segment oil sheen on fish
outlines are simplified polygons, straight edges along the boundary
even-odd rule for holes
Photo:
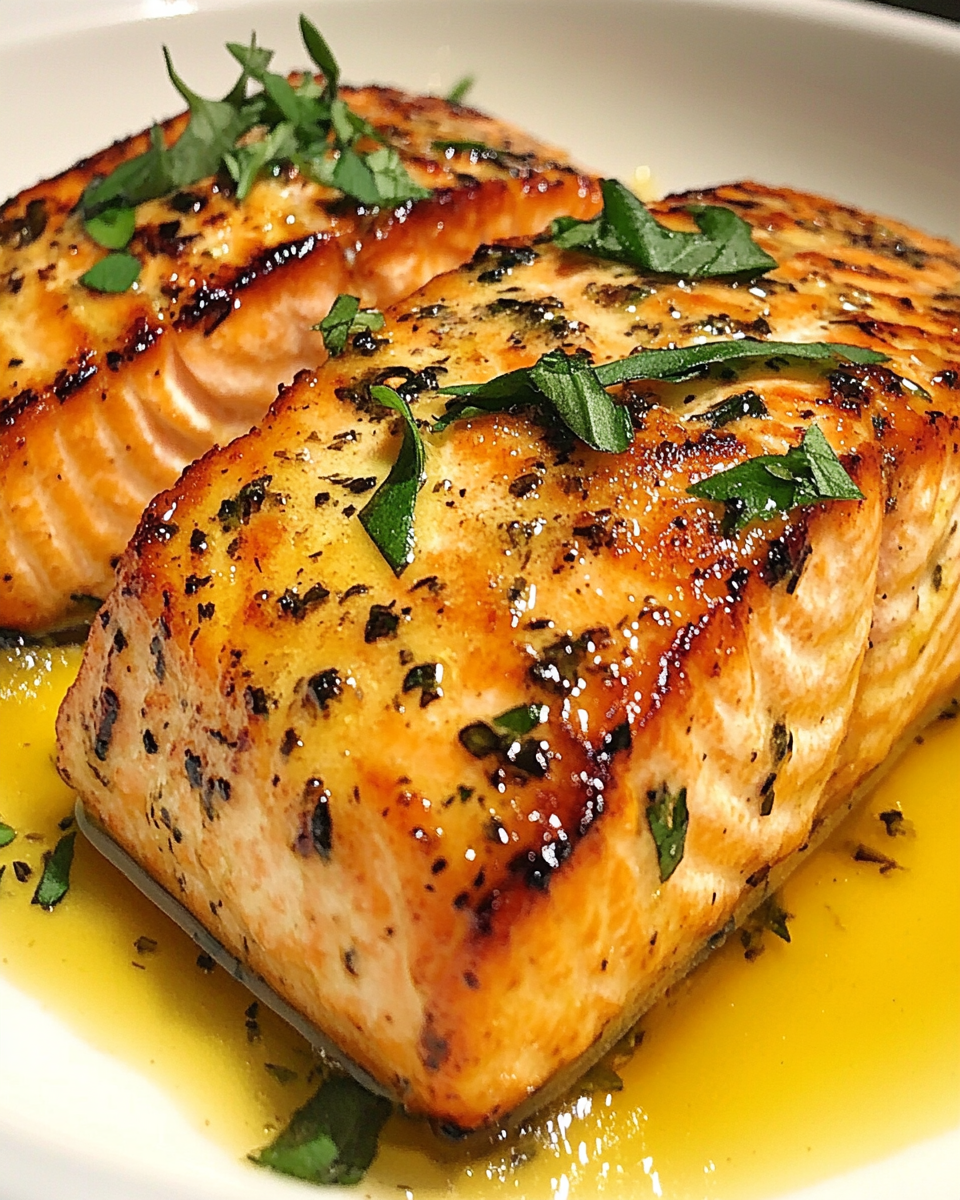
[[[77,281],[104,253],[85,233],[76,206],[87,184],[147,148],[148,134],[135,136],[22,193],[0,207],[0,627],[40,630],[68,622],[110,587],[113,561],[123,550],[147,501],[214,443],[225,443],[256,424],[276,395],[277,385],[325,357],[320,334],[310,330],[342,292],[358,295],[364,306],[384,307],[469,258],[481,242],[538,232],[560,213],[591,214],[599,204],[595,182],[572,168],[559,154],[505,123],[439,99],[371,87],[343,90],[343,98],[397,148],[412,178],[433,195],[383,210],[365,208],[295,173],[259,180],[241,205],[213,179],[139,207],[131,249],[144,264],[139,283],[123,295],[96,294]],[[449,142],[487,146],[499,154],[445,148]],[[168,142],[180,134],[184,117],[164,127]]]
[[[230,949],[415,1111],[467,1130],[497,1122],[632,1020],[794,866],[902,733],[960,673],[960,256],[950,244],[816,197],[744,183],[666,201],[655,211],[680,229],[691,201],[727,205],[745,218],[779,267],[757,281],[672,282],[537,242],[490,248],[394,307],[371,355],[346,354],[285,388],[260,429],[206,456],[149,507],[92,631],[81,673],[60,714],[61,769],[98,822]],[[636,350],[738,338],[843,342],[887,353],[885,365],[818,367],[769,359],[676,384],[640,383],[625,388],[637,433],[623,454],[594,452],[526,409],[465,419],[425,438],[427,478],[417,504],[415,560],[395,577],[356,516],[397,455],[402,423],[370,397],[376,382],[402,389],[421,424],[444,411],[443,388],[532,365],[548,350],[586,351],[600,364]],[[761,454],[784,454],[816,424],[865,498],[818,503],[724,533],[722,507],[687,492],[691,483]],[[664,880],[653,821],[679,824],[681,794],[688,812],[680,863]],[[767,411],[717,422],[716,405],[749,391]],[[531,705],[543,723],[509,736],[494,718]]]

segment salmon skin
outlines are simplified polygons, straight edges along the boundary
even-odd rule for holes
[[[96,822],[240,959],[414,1112],[466,1131],[500,1122],[600,1050],[768,893],[850,803],[850,796],[936,696],[960,675],[960,255],[949,243],[810,195],[742,183],[656,205],[661,220],[689,229],[688,203],[725,205],[741,215],[779,266],[758,281],[671,281],[536,241],[482,249],[469,264],[393,307],[370,355],[344,354],[286,387],[260,429],[204,457],[149,507],[123,559],[59,718],[60,769]],[[406,426],[370,389],[388,383],[405,395],[421,428],[446,411],[445,388],[532,366],[548,351],[585,352],[605,364],[639,349],[703,344],[744,335],[761,341],[840,342],[885,353],[883,365],[789,363],[771,356],[674,383],[639,381],[624,388],[636,433],[624,453],[595,452],[528,408],[463,418],[426,442],[426,480],[417,500],[413,563],[395,576],[357,514],[397,457]],[[687,489],[745,460],[794,450],[815,425],[863,497],[810,504],[730,530],[722,506]]]
[[[341,89],[350,106],[395,145],[412,179],[433,194],[386,209],[367,208],[294,172],[259,180],[240,205],[213,179],[139,206],[131,250],[144,264],[136,287],[118,296],[95,293],[77,281],[104,253],[85,233],[76,207],[88,183],[148,148],[148,133],[139,134],[18,195],[0,207],[0,627],[39,631],[71,622],[110,587],[113,562],[125,546],[147,501],[214,443],[225,443],[255,425],[276,395],[277,385],[324,358],[321,334],[311,331],[340,292],[357,295],[364,306],[384,307],[467,259],[485,241],[538,232],[560,214],[591,215],[600,204],[596,184],[558,154],[513,127],[464,106],[384,88]],[[186,123],[182,116],[164,126],[165,141],[172,144]]]

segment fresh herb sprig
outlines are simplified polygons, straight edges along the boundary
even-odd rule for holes
[[[583,221],[567,216],[553,221],[552,240],[561,248],[580,251],[596,257],[622,262],[645,271],[694,278],[739,275],[759,275],[777,267],[777,262],[753,241],[751,227],[730,209],[720,206],[692,205],[686,206],[700,232],[694,233],[671,230],[660,224],[638,198],[617,180],[602,180],[603,210],[595,219]]]
[[[885,354],[846,344],[762,342],[744,339],[669,350],[643,351],[615,362],[594,366],[583,352],[548,351],[534,366],[513,371],[483,383],[445,386],[444,392],[454,398],[432,427],[432,433],[441,433],[454,422],[530,406],[555,419],[593,449],[614,453],[625,452],[633,440],[633,426],[627,406],[615,402],[606,388],[640,380],[680,382],[720,364],[735,364],[761,360],[777,371],[793,363],[810,362],[827,369],[844,362],[874,364],[886,361]],[[808,431],[814,440],[785,456],[771,456],[778,465],[735,476],[752,463],[747,463],[690,487],[691,494],[727,503],[727,530],[737,530],[754,518],[827,499],[862,498],[818,429]],[[359,517],[390,566],[399,575],[412,559],[414,505],[422,483],[425,455],[423,441],[406,401],[389,388],[372,388],[373,396],[403,414],[408,425],[396,464]],[[741,415],[759,415],[759,408],[748,406]]]
[[[361,330],[375,331],[381,329],[384,323],[384,316],[378,309],[360,309],[360,303],[357,297],[347,294],[338,295],[326,317],[310,328],[321,333],[327,353],[332,357],[340,355],[346,347],[347,340],[350,335]]]
[[[824,500],[861,500],[865,497],[842,466],[819,426],[813,425],[806,429],[800,446],[792,448],[782,455],[761,455],[689,486],[686,491],[695,496],[723,503],[725,507],[724,532],[735,532],[754,520],[766,518],[778,513],[785,515],[795,508],[812,505]]]
[[[472,73],[462,77],[455,83],[445,97],[449,103],[459,105],[464,103],[469,93],[474,87],[476,80]]]
[[[659,874],[661,883],[666,882],[678,867],[683,857],[689,817],[687,803],[687,790],[682,786],[677,793],[671,793],[665,782],[660,788],[649,791],[647,795],[646,818],[657,849]]]
[[[844,362],[874,364],[886,361],[886,355],[860,347],[830,343],[782,343],[742,339],[675,349],[643,351],[614,362],[593,366],[584,354],[566,355],[561,351],[549,351],[533,367],[516,370],[483,383],[446,386],[444,392],[456,398],[434,424],[433,431],[438,433],[455,421],[532,404],[550,408],[572,431],[594,449],[621,453],[633,439],[627,411],[612,400],[605,389],[616,385],[644,380],[680,383],[716,365],[764,360],[777,370],[791,362],[810,361],[829,368]]]
[[[69,890],[70,882],[70,873],[73,859],[76,830],[60,838],[52,851],[45,854],[42,874],[30,903],[49,911],[63,900]]]
[[[316,182],[337,189],[366,206],[390,205],[428,196],[430,192],[413,181],[396,150],[339,95],[339,66],[328,45],[311,21],[301,14],[300,31],[308,55],[324,77],[321,84],[309,73],[295,87],[285,76],[268,71],[274,52],[258,45],[254,33],[249,44],[229,43],[227,48],[241,66],[241,75],[222,100],[207,99],[192,90],[177,74],[166,46],[163,50],[169,78],[189,107],[188,125],[169,147],[160,126],[152,126],[148,151],[122,163],[105,178],[94,180],[84,192],[79,205],[87,232],[97,243],[115,251],[127,246],[134,232],[136,206],[183,189],[225,170],[233,180],[238,201],[245,199],[259,175],[291,163]],[[98,291],[122,291],[123,272],[118,261],[98,274],[99,263],[80,280],[87,286]],[[364,140],[378,142],[376,148],[364,151],[358,147]],[[260,88],[248,95],[251,82]]]
[[[360,1181],[376,1155],[379,1132],[393,1109],[389,1101],[368,1091],[352,1079],[344,1076],[332,1076],[326,1079],[314,1096],[295,1112],[287,1126],[271,1144],[250,1156],[254,1163],[283,1174],[314,1183],[348,1185]]]
[[[104,293],[121,293],[126,291],[138,280],[141,270],[141,264],[137,256],[124,252],[112,252],[96,263],[80,277],[79,282],[92,291]]]
[[[399,576],[413,559],[414,535],[413,522],[416,497],[425,480],[425,452],[422,437],[407,401],[391,388],[384,386],[375,386],[370,389],[373,400],[400,413],[404,423],[402,442],[396,459],[388,475],[358,515],[359,520],[395,574]]]

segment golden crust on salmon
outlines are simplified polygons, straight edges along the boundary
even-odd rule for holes
[[[260,429],[205,457],[151,505],[124,557],[59,720],[60,768],[98,823],[241,959],[414,1111],[467,1130],[501,1120],[644,1009],[796,862],[907,726],[960,674],[960,256],[950,244],[812,196],[742,183],[656,205],[660,220],[688,229],[690,201],[727,205],[742,216],[779,267],[757,281],[670,281],[539,242],[491,248],[393,308],[370,356],[348,353],[285,388]],[[635,439],[623,454],[595,452],[524,409],[468,418],[427,436],[426,481],[417,502],[415,560],[395,577],[356,516],[396,456],[402,425],[369,391],[378,382],[402,389],[419,424],[444,412],[443,388],[532,365],[548,350],[585,351],[601,364],[647,349],[746,335],[763,340],[839,341],[888,354],[885,365],[805,366],[761,359],[683,382],[628,385]],[[816,424],[864,496],[806,506],[726,533],[721,505],[688,493],[688,486],[745,460],[794,448]],[[665,879],[655,810],[677,822],[681,794],[688,810],[679,861]],[[714,425],[716,404],[749,391],[767,411]],[[493,718],[531,704],[543,722],[507,737]]]
[[[9,200],[0,210],[0,625],[36,631],[69,621],[78,611],[77,598],[104,595],[112,580],[112,561],[121,553],[147,501],[213,444],[226,442],[255,425],[277,393],[277,385],[325,357],[320,335],[310,330],[343,291],[359,296],[364,306],[384,307],[469,258],[482,242],[539,232],[560,214],[590,215],[598,206],[597,186],[554,152],[513,127],[464,106],[384,88],[341,89],[344,100],[397,148],[412,179],[433,192],[428,198],[371,210],[292,171],[257,181],[241,205],[214,179],[139,206],[131,249],[144,265],[138,283],[124,294],[97,294],[78,280],[104,253],[85,233],[76,207],[88,183],[148,148],[148,133],[132,137]],[[444,142],[480,143],[501,153],[481,155],[444,150]],[[168,144],[184,130],[184,116],[163,127]]]

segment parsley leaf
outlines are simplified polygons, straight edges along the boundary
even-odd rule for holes
[[[768,415],[768,410],[762,397],[757,393],[749,389],[745,391],[729,396],[698,415],[702,419],[707,421],[716,429],[733,421],[747,416],[760,418]]]
[[[360,310],[358,298],[348,294],[338,295],[326,317],[310,328],[321,333],[327,353],[333,358],[344,351],[349,334],[362,330],[379,330],[384,324],[383,314],[377,309]]]
[[[414,534],[413,521],[416,497],[425,480],[425,452],[420,432],[407,401],[390,387],[374,386],[370,390],[373,399],[399,413],[404,419],[403,437],[399,453],[388,475],[358,515],[359,520],[395,574],[399,576],[413,559]]]
[[[691,205],[688,209],[699,229],[698,233],[678,232],[660,225],[646,207],[620,181],[608,179],[601,182],[604,205],[601,215],[587,222],[565,216],[553,222],[552,239],[561,248],[575,250],[601,258],[622,262],[643,270],[692,278],[740,274],[761,274],[776,267],[778,263],[753,241],[751,227],[731,210],[716,206]]]
[[[866,365],[887,362],[887,355],[861,347],[834,343],[793,343],[736,339],[674,349],[641,351],[626,358],[596,367],[597,375],[604,387],[639,380],[663,380],[681,382],[714,365],[761,359],[779,370],[784,364],[779,360],[817,362],[829,367],[845,361]]]
[[[4,848],[13,842],[17,836],[16,830],[0,820],[0,848]]]
[[[38,883],[31,902],[49,911],[63,900],[69,889],[69,880],[74,851],[75,831],[60,838],[53,851],[45,855],[42,875]]]
[[[267,70],[274,52],[257,45],[255,34],[248,46],[229,42],[227,48],[241,66],[241,76],[223,99],[212,100],[199,96],[177,75],[166,47],[164,54],[170,80],[189,106],[189,122],[180,137],[168,148],[161,128],[153,127],[149,151],[118,166],[107,178],[95,180],[84,192],[80,206],[92,237],[110,248],[119,248],[127,242],[105,242],[88,224],[101,214],[127,208],[192,185],[215,174],[224,166],[237,185],[236,198],[244,200],[260,173],[292,161],[320,184],[337,188],[366,206],[393,204],[428,196],[431,191],[414,183],[395,148],[383,144],[365,155],[354,148],[362,138],[384,143],[383,137],[338,96],[340,70],[329,46],[312,23],[301,14],[300,29],[307,52],[323,74],[323,85],[308,74],[296,87],[285,77]],[[261,91],[247,96],[249,82],[259,84]],[[111,216],[108,225],[122,220]],[[245,135],[257,131],[250,141]]]
[[[624,451],[633,439],[628,411],[605,395],[604,388],[638,380],[681,381],[718,363],[763,359],[810,360],[833,366],[845,360],[865,364],[886,361],[886,356],[870,350],[844,344],[759,342],[748,338],[675,349],[643,351],[612,363],[592,366],[583,354],[567,355],[558,350],[548,352],[533,367],[519,369],[480,384],[448,385],[442,391],[456,398],[433,424],[433,432],[441,432],[454,422],[529,404],[551,407],[571,431],[595,449],[617,452]]]
[[[538,703],[517,706],[493,718],[493,725],[501,730],[518,735],[525,735],[544,722],[549,714],[548,706]]]
[[[647,792],[646,818],[657,848],[660,879],[663,883],[670,877],[682,860],[688,823],[688,814],[685,786],[675,795],[671,794],[665,782],[660,788]]]
[[[297,149],[296,133],[292,124],[284,122],[278,125],[260,140],[240,146],[234,151],[226,152],[223,157],[224,164],[236,184],[236,196],[239,201],[244,200],[258,177],[272,160],[291,158]]]
[[[396,149],[384,146],[362,157],[348,145],[342,149],[333,172],[334,185],[363,204],[374,206],[399,203],[406,200],[426,198],[431,192],[415,184],[409,175]]]
[[[288,1125],[269,1146],[250,1156],[252,1161],[277,1172],[318,1184],[353,1184],[359,1182],[375,1157],[379,1134],[393,1107],[386,1098],[372,1094],[348,1076],[332,1076],[325,1081],[313,1097],[293,1114]]]
[[[133,255],[123,252],[111,252],[80,276],[79,283],[91,290],[104,293],[118,293],[126,291],[139,277],[141,269],[140,261]]]
[[[544,355],[528,372],[529,380],[551,404],[562,421],[572,432],[593,449],[615,453],[624,452],[633,440],[633,428],[629,413],[623,405],[615,404],[599,380],[587,356],[578,354],[568,355],[561,351],[552,351]]]
[[[130,242],[135,230],[136,214],[134,209],[129,207],[112,207],[84,221],[85,232],[98,244],[110,250],[121,250]]]
[[[695,483],[687,488],[688,493],[701,498],[722,502],[725,506],[724,531],[731,534],[754,520],[768,517],[777,512],[785,515],[794,508],[813,505],[823,500],[859,500],[865,498],[838,460],[819,426],[813,425],[806,430],[801,444],[782,455],[762,455]]]
[[[163,52],[170,80],[189,106],[190,119],[184,131],[167,153],[169,171],[172,184],[180,189],[216,173],[224,156],[232,150],[238,138],[254,126],[260,115],[255,105],[233,104],[229,95],[227,99],[219,101],[205,99],[190,89],[175,71],[169,51],[165,46]]]
[[[463,103],[468,94],[472,89],[476,81],[474,76],[469,74],[460,78],[453,86],[447,94],[446,99],[449,103],[458,105]]]
[[[162,129],[155,124],[150,131],[150,148],[142,154],[121,164],[106,178],[93,181],[85,190],[81,199],[81,208],[85,218],[89,219],[110,207],[131,207],[175,189],[169,166],[167,150]]]
[[[458,735],[461,745],[475,758],[482,759],[494,754],[503,765],[511,767],[535,778],[543,778],[549,770],[550,756],[538,737],[525,737],[544,722],[549,714],[549,707],[538,703],[518,706],[493,717],[492,724],[476,722],[461,729]]]
[[[331,96],[336,96],[338,90],[340,74],[338,63],[328,45],[313,23],[302,13],[299,19],[302,40],[312,60],[324,76],[327,89]]]
[[[547,353],[532,367],[511,372],[480,385],[457,385],[444,388],[447,393],[465,399],[454,403],[433,425],[433,432],[440,432],[455,420],[468,418],[521,405],[533,404],[552,410],[569,429],[594,449],[610,452],[622,452],[631,444],[633,431],[629,414],[624,406],[616,404],[607,393],[588,357],[581,352],[569,355],[559,349]]]

